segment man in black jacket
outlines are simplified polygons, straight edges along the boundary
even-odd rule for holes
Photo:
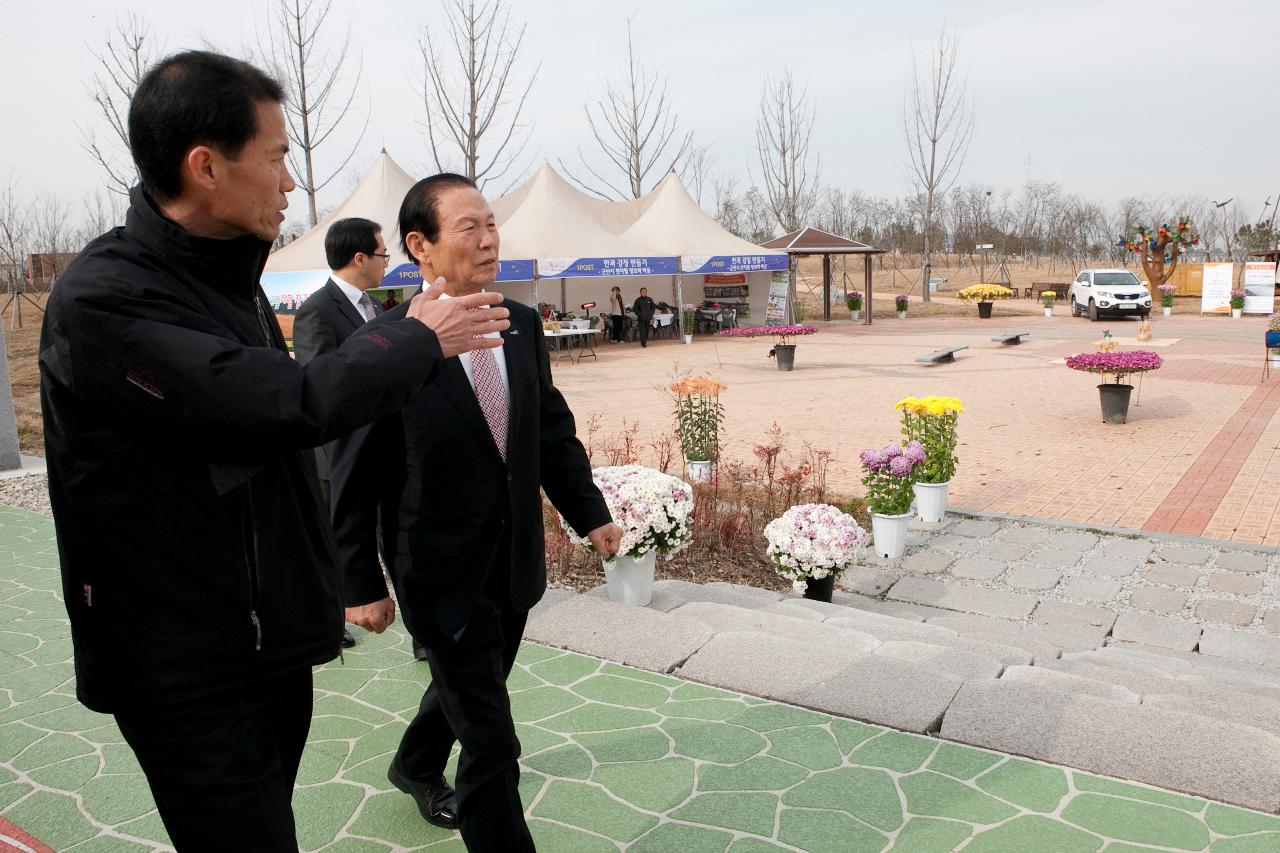
[[[655,303],[647,293],[647,288],[642,287],[633,305],[633,311],[636,317],[639,337],[642,347],[646,347],[651,325],[655,312]]]
[[[284,164],[288,145],[278,84],[248,64],[209,52],[185,52],[160,61],[138,84],[128,117],[131,149],[143,183],[133,191],[126,223],[89,244],[51,293],[40,344],[41,391],[51,498],[73,643],[78,697],[90,709],[113,714],[148,778],[163,821],[178,850],[295,850],[296,844],[290,797],[311,713],[311,668],[337,656],[343,620],[332,530],[323,517],[311,448],[394,411],[439,373],[448,356],[489,344],[473,337],[506,328],[505,312],[483,296],[459,302],[418,297],[401,317],[302,366],[289,357],[258,280],[294,184]]]
[[[426,647],[432,680],[390,766],[389,780],[414,799],[425,820],[448,828],[459,824],[468,850],[514,853],[533,849],[518,791],[518,749],[505,681],[514,663],[528,612],[546,590],[541,488],[567,521],[603,555],[615,554],[622,535],[592,477],[589,460],[576,435],[574,417],[552,382],[541,322],[533,308],[507,300],[512,323],[498,348],[451,359],[436,382],[417,393],[401,413],[382,420],[359,440],[340,444],[334,467],[335,506],[347,507],[334,518],[343,559],[349,620],[363,624],[356,611],[384,616],[364,626],[376,631],[393,609],[374,546],[377,507],[381,506],[382,534],[406,626]],[[421,181],[406,195],[398,219],[406,254],[415,259],[425,282],[442,276],[449,298],[464,298],[494,284],[500,245],[492,211],[470,179],[445,173]],[[455,738],[461,747],[454,794],[442,777]],[[372,332],[395,324],[404,306],[380,316],[366,328]],[[467,483],[461,492],[443,484]],[[354,461],[338,464],[348,452]]]

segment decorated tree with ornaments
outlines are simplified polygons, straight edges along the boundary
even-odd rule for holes
[[[1138,254],[1150,285],[1155,288],[1169,280],[1177,266],[1180,253],[1188,248],[1199,244],[1200,237],[1189,218],[1183,214],[1172,224],[1163,224],[1153,230],[1144,225],[1135,225],[1135,233],[1130,236],[1120,235],[1117,245]]]

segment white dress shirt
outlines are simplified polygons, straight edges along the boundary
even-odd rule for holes
[[[365,314],[360,302],[366,292],[347,282],[331,271],[330,276],[340,289],[353,305],[360,316],[364,318]]]
[[[510,385],[505,360],[503,346],[490,350],[496,362],[501,379],[509,401],[510,397]],[[471,362],[472,352],[464,352],[457,356],[463,368],[469,383],[474,391],[474,381]],[[501,332],[493,332],[483,336],[489,338],[501,338]],[[443,300],[452,298],[447,294],[443,292],[439,298]]]

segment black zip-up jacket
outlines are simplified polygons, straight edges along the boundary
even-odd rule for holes
[[[258,282],[270,245],[250,235],[226,241],[195,237],[164,217],[140,189],[134,189],[126,223],[90,243],[52,289],[40,343],[41,392],[50,488],[66,604],[71,622],[78,696],[88,708],[108,712],[180,700],[272,679],[285,671],[329,661],[338,654],[343,618],[333,535],[321,505],[311,448],[398,409],[442,368],[442,354],[434,334],[415,319],[381,325],[376,332],[354,333],[339,349],[301,366],[291,359]]]

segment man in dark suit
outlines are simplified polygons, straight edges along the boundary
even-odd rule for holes
[[[379,224],[364,218],[345,218],[332,223],[325,237],[326,261],[332,272],[329,281],[306,300],[299,309],[294,321],[294,352],[298,363],[305,365],[316,357],[335,350],[354,332],[381,311],[381,307],[366,291],[381,284],[389,258]],[[330,500],[330,459],[334,456],[335,441],[316,449],[317,471],[325,501]],[[344,627],[342,644],[345,649],[355,645],[355,638]]]
[[[412,796],[426,821],[446,827],[459,826],[469,850],[508,853],[534,849],[518,793],[519,751],[505,680],[512,668],[528,613],[546,589],[541,488],[564,517],[604,555],[615,554],[622,537],[595,483],[569,407],[552,383],[541,322],[532,308],[506,299],[512,322],[500,347],[486,358],[450,359],[437,382],[413,398],[401,414],[380,421],[370,433],[340,450],[355,461],[334,466],[335,503],[349,508],[334,521],[344,559],[348,619],[380,632],[395,612],[375,557],[373,509],[382,502],[382,531],[406,627],[426,648],[433,679],[387,773],[394,786]],[[492,211],[470,179],[445,173],[419,182],[408,192],[398,216],[405,252],[417,262],[424,280],[443,285],[447,299],[481,291],[497,278],[499,239]],[[442,775],[455,738],[462,745],[454,795]],[[370,323],[369,333],[402,314],[403,305]]]
[[[647,288],[642,287],[633,305],[633,311],[636,317],[639,337],[642,347],[646,347],[651,325],[656,309],[654,301],[647,295]]]

